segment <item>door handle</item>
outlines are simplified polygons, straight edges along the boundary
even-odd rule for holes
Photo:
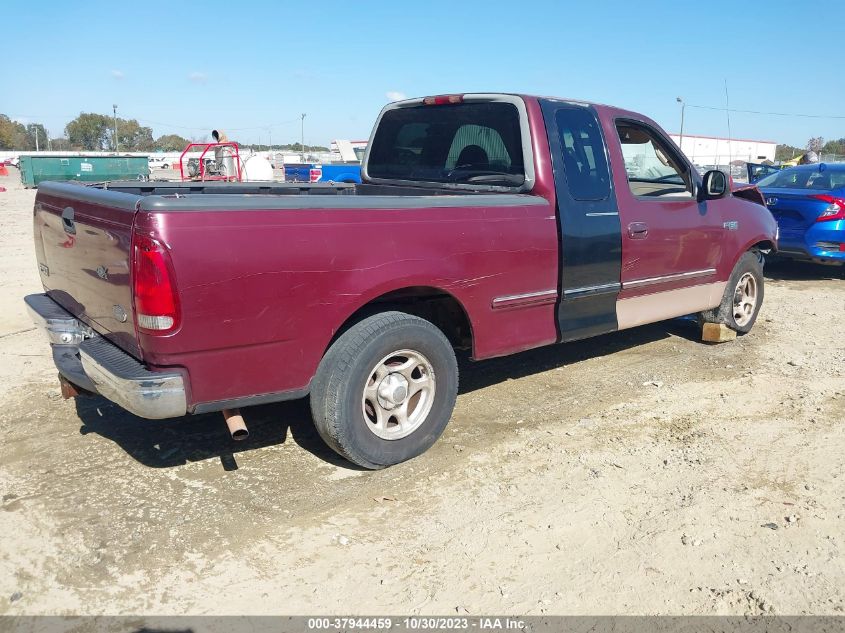
[[[67,234],[72,235],[76,234],[76,229],[74,221],[74,209],[71,207],[66,207],[62,212],[62,222],[64,230]]]
[[[645,239],[648,234],[648,225],[643,222],[633,222],[628,225],[628,236],[632,239]]]

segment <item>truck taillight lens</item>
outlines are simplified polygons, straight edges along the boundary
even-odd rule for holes
[[[446,105],[463,103],[464,98],[463,95],[457,94],[450,95],[442,95],[425,97],[423,100],[423,105]]]
[[[179,327],[179,307],[170,257],[164,246],[154,239],[136,234],[133,238],[133,283],[134,305],[136,320],[139,330],[159,334],[172,332]]]
[[[816,222],[840,220],[845,219],[845,199],[823,194],[811,195],[812,198],[828,203],[828,205],[817,218]]]
[[[311,168],[309,171],[309,176],[310,182],[317,182],[321,179],[322,175],[322,168]]]

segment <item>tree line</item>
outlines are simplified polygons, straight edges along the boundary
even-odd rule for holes
[[[93,113],[82,113],[66,125],[62,137],[50,138],[44,125],[40,123],[21,124],[4,114],[0,114],[0,150],[21,150],[26,151],[51,149],[55,151],[115,151],[115,120],[112,116]],[[122,152],[138,152],[157,151],[170,152],[181,151],[191,142],[208,142],[208,137],[190,140],[176,134],[167,134],[154,138],[152,128],[140,125],[136,119],[123,119],[118,117],[116,121],[117,133],[117,149]],[[301,143],[271,145],[239,144],[246,149],[276,150],[298,152],[303,152]],[[328,151],[327,147],[306,145],[304,151]]]
[[[808,151],[813,151],[819,154],[832,154],[845,157],[845,137],[825,142],[822,137],[811,137],[804,148],[799,148],[791,145],[779,144],[776,149],[775,160],[783,161],[788,160],[801,155]]]
[[[32,123],[25,125],[10,119],[6,114],[0,114],[0,149],[36,149],[36,137],[39,148],[46,149],[48,136],[45,127],[39,123]]]

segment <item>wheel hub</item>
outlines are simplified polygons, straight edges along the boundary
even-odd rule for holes
[[[751,319],[757,306],[758,295],[757,282],[752,273],[745,273],[738,282],[734,294],[734,319],[737,325],[741,327],[746,325]]]
[[[408,381],[402,374],[396,373],[391,373],[384,378],[380,383],[377,391],[379,403],[383,407],[388,410],[392,410],[403,403],[408,395]]]
[[[373,367],[363,387],[362,398],[362,411],[366,427],[377,436],[386,440],[398,440],[410,435],[425,422],[432,408],[436,391],[436,378],[433,367],[429,359],[419,351],[408,349],[400,349],[385,356]]]

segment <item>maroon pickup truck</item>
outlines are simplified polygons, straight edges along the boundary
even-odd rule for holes
[[[756,189],[732,190],[725,174],[713,170],[702,177],[655,122],[634,112],[576,101],[505,94],[463,94],[414,99],[391,104],[380,113],[363,163],[361,184],[204,183],[114,182],[97,184],[41,183],[35,201],[34,224],[37,260],[45,293],[25,298],[33,317],[48,333],[65,394],[96,392],[144,418],[170,418],[219,410],[233,420],[238,407],[310,396],[314,422],[324,440],[344,457],[367,468],[381,468],[420,455],[438,439],[451,415],[459,386],[455,348],[468,348],[473,359],[484,359],[690,314],[744,333],[752,328],[763,299],[762,254],[776,248],[777,227]]]

